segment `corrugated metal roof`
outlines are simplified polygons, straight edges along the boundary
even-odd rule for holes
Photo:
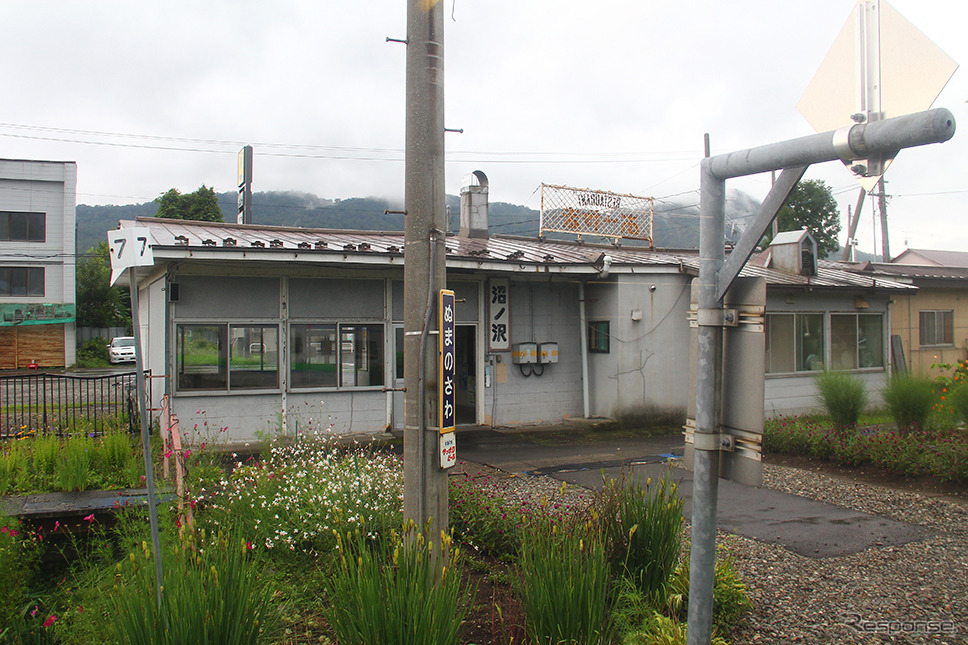
[[[968,267],[915,265],[886,263],[869,263],[865,270],[870,273],[914,279],[936,279],[959,280],[968,280]]]
[[[122,221],[121,227],[141,226],[150,229],[154,254],[160,259],[184,257],[186,251],[195,257],[203,257],[206,250],[214,257],[244,256],[250,261],[254,252],[267,261],[278,259],[291,260],[294,254],[302,261],[332,262],[337,255],[342,263],[388,263],[404,255],[404,232],[356,231],[213,223],[140,217],[137,221]],[[503,271],[527,270],[529,265],[550,270],[566,270],[594,275],[600,270],[593,265],[603,253],[611,257],[611,270],[616,273],[631,271],[638,267],[667,267],[697,275],[699,267],[698,253],[694,251],[660,251],[642,247],[584,244],[580,242],[506,236],[495,236],[487,238],[465,238],[451,235],[446,238],[448,265]],[[823,288],[915,289],[910,285],[848,270],[844,264],[820,261],[817,276],[806,277],[748,263],[741,275],[763,277],[771,285]]]

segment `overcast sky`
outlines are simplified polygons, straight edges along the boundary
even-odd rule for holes
[[[79,204],[124,204],[151,200],[171,187],[190,192],[204,183],[222,192],[235,189],[238,149],[247,142],[255,147],[254,191],[295,190],[330,198],[376,195],[403,201],[406,45],[385,42],[387,37],[406,38],[406,0],[268,2],[251,0],[138,2],[6,0],[0,4],[0,158],[77,161]],[[445,3],[446,126],[465,132],[447,135],[446,192],[457,195],[463,175],[479,168],[489,176],[491,199],[539,208],[538,186],[545,182],[698,203],[699,164],[707,131],[715,154],[806,136],[815,132],[795,108],[855,4],[853,0],[695,0],[686,3],[663,0],[440,0]],[[944,144],[902,151],[886,175],[892,254],[910,247],[968,250],[968,132]],[[959,64],[968,65],[967,4],[954,0],[893,0],[891,4]],[[844,216],[860,190],[842,163],[834,162],[809,168],[806,177],[826,180],[833,188]],[[934,105],[952,110],[963,131],[968,127],[968,71],[959,68]],[[727,183],[762,200],[771,185],[767,175]],[[873,251],[873,212],[868,198],[859,229],[860,249]]]

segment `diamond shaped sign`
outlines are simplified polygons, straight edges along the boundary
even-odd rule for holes
[[[860,122],[878,120],[928,110],[958,67],[956,63],[904,17],[883,0],[860,0],[831,47],[797,106],[800,112],[818,133],[853,125],[855,114]],[[862,174],[854,173],[859,183],[870,192],[894,157],[875,160],[870,169],[880,172]]]

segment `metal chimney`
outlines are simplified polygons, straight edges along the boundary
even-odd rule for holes
[[[459,236],[470,238],[488,238],[488,181],[486,176],[483,172],[478,170],[471,173],[464,177],[460,193],[460,223]]]

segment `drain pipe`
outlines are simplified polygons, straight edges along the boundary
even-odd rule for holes
[[[589,388],[587,328],[585,298],[585,284],[582,280],[579,284],[579,303],[580,337],[582,376],[583,415],[586,419],[590,417]]]

